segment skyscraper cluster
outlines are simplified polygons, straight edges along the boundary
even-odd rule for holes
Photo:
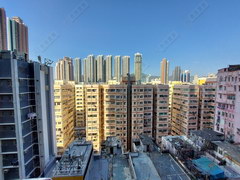
[[[75,80],[76,83],[84,82],[85,83],[100,83],[107,82],[113,80],[116,82],[121,82],[122,78],[127,76],[127,74],[130,74],[130,56],[122,56],[118,55],[113,57],[112,55],[102,56],[104,55],[99,55],[95,57],[94,55],[90,55],[82,60],[79,58],[75,58],[73,61],[70,57],[65,57],[59,60],[56,64],[56,80]],[[134,63],[135,61],[134,67],[135,73],[134,75],[136,82],[141,83],[142,65],[142,56],[140,53],[136,53],[134,57]]]
[[[188,70],[182,70],[180,66],[176,66],[173,71],[172,76],[172,81],[180,81],[184,82],[189,83],[191,82],[191,78],[190,71]]]
[[[171,81],[181,81],[186,83],[190,83],[191,81],[190,71],[188,70],[182,70],[180,66],[176,66],[173,71],[172,74]],[[160,77],[161,83],[166,84],[168,84],[170,79],[169,70],[170,62],[165,58],[164,57],[160,63]]]
[[[2,8],[0,8],[0,41],[0,50],[8,50],[15,51],[19,54],[28,58],[29,53],[28,36],[28,27],[24,24],[22,19],[20,17],[6,18],[6,14],[4,9]]]
[[[59,80],[72,81],[74,80],[74,75],[76,72],[76,76],[75,78],[78,79],[80,78],[79,74],[77,72],[78,72],[82,69],[78,68],[81,67],[80,62],[81,62],[79,58],[75,59],[75,64],[76,68],[74,73],[73,63],[72,59],[68,57],[64,57],[64,58],[59,60],[56,64],[56,70],[55,68],[56,74],[56,79]]]

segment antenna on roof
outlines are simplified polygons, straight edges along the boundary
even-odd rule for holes
[[[44,61],[45,61],[45,65],[49,66],[50,65],[54,62],[53,61],[47,58],[45,58]]]
[[[37,56],[39,63],[42,63],[42,60],[40,55],[38,56]]]

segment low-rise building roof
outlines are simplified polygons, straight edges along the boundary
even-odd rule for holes
[[[205,130],[201,130],[191,131],[191,135],[192,133],[193,135],[201,137],[203,139],[210,141],[220,141],[224,140],[224,134],[220,133],[217,132],[209,129],[203,129]]]
[[[238,145],[234,145],[229,143],[225,141],[215,141],[212,143],[218,146],[218,147],[222,149],[226,152],[228,156],[232,158],[232,160],[236,161],[240,163],[240,147]]]

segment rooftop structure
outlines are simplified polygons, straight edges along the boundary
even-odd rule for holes
[[[56,162],[53,166],[53,167],[46,175],[46,177],[50,177],[55,180],[59,179],[63,179],[65,177],[75,177],[87,179],[92,159],[93,145],[89,142],[84,141],[86,140],[76,140],[66,149],[60,160]]]
[[[210,176],[209,178],[213,180],[215,179],[219,179],[224,178],[224,171],[215,163],[206,157],[201,157],[201,158],[194,160],[193,159],[193,163],[196,169],[202,173],[203,175]]]
[[[139,153],[138,156],[131,156],[133,164],[137,179],[146,180],[150,179],[153,180],[159,180],[160,178],[160,177],[153,163],[149,157],[146,153]]]
[[[216,141],[212,143],[215,144],[219,150],[218,149],[218,153],[220,149],[222,152],[222,156],[229,159],[235,163],[239,166],[239,173],[240,171],[240,146],[238,145],[234,145],[229,143],[225,141]]]
[[[224,140],[224,134],[220,133],[217,132],[212,130],[206,129],[202,130],[200,130],[192,131],[191,134],[190,132],[191,136],[197,136],[203,138],[201,139],[205,139],[209,141],[220,141]]]

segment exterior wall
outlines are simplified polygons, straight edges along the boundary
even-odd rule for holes
[[[216,104],[215,115],[216,113],[215,119],[214,130],[218,132],[224,133],[226,138],[235,142],[239,143],[240,141],[240,120],[239,122],[240,116],[240,70],[230,71],[229,68],[219,69],[217,76],[217,85]]]
[[[123,56],[122,59],[122,76],[126,77],[129,72],[130,74],[130,56]]]
[[[1,21],[0,26],[0,50],[7,50],[7,34],[6,30],[7,32],[6,23],[6,14],[4,8],[0,8],[0,23]]]
[[[169,86],[167,85],[156,85],[154,88],[154,113],[153,132],[153,136],[155,139],[157,144],[160,145],[161,141],[163,136],[167,136],[169,132]]]
[[[171,133],[171,125],[172,123],[171,124],[172,116],[172,103],[173,89],[175,85],[181,85],[184,83],[181,81],[170,81],[168,85],[169,85],[169,133]]]
[[[171,131],[172,135],[188,135],[191,130],[197,130],[198,128],[198,116],[199,96],[199,87],[195,85],[175,85],[173,91],[172,112],[172,125],[171,123],[172,128]]]
[[[29,52],[28,47],[28,28],[19,17],[13,17],[12,19],[8,18],[7,19],[7,31],[8,36],[7,40],[8,44],[8,50],[14,51],[15,49],[20,54],[24,54],[24,53],[28,55]]]
[[[98,55],[96,59],[97,70],[96,71],[97,73],[96,82],[105,82],[105,78],[104,59],[103,55]]]
[[[216,86],[214,85],[202,85],[198,87],[200,87],[199,104],[199,128],[200,130],[205,129],[213,129],[215,113],[215,106],[216,90]]]
[[[39,132],[38,135],[39,143],[40,165],[41,171],[44,171],[45,167],[51,162],[54,161],[56,154],[56,137],[55,128],[51,128],[55,126],[54,108],[53,89],[53,72],[52,67],[45,66],[35,62],[34,65],[34,76],[35,82],[34,80],[35,86],[36,107],[37,117],[37,123]],[[47,108],[42,108],[45,107]]]
[[[137,52],[134,56],[134,67],[135,79],[137,83],[137,84],[141,84],[142,76],[141,78],[142,74],[142,54],[138,53]]]
[[[102,88],[103,88],[102,93],[103,91],[103,118],[104,138],[102,139],[106,140],[108,136],[116,136],[121,140],[125,150],[126,150],[127,146],[127,86],[125,85],[103,85]]]
[[[96,85],[85,85],[85,106],[87,107],[85,111],[86,111],[86,138],[88,141],[92,141],[93,145],[94,152],[96,153],[100,153],[101,145],[101,143],[103,139],[103,123],[102,102],[102,98],[101,89],[99,84],[94,84]]]
[[[75,63],[73,63],[74,69],[73,67],[74,75],[74,80],[76,84],[82,82],[82,62],[80,58],[75,58],[73,62]]]
[[[108,55],[107,57],[106,55],[105,65],[106,63],[106,82],[109,82],[107,81],[112,80],[112,55]]]
[[[114,76],[117,82],[120,82],[121,76],[121,56],[115,56],[114,59]]]
[[[165,57],[161,62],[161,78],[160,76],[161,80],[161,83],[164,84],[168,84],[169,74],[169,63]]]
[[[57,80],[72,81],[74,80],[73,73],[74,75],[73,68],[73,64],[72,59],[68,57],[64,57],[64,58],[59,60],[56,64],[56,78]]]
[[[64,151],[68,146],[74,139],[74,133],[75,113],[75,89],[74,82],[67,82],[59,80],[60,81],[56,80],[54,86],[54,95],[55,107],[56,127],[56,131],[57,143],[58,153],[59,155],[63,153]]]
[[[85,103],[85,90],[84,85],[76,84],[75,87],[75,107],[76,111],[75,132],[75,136],[76,138],[85,137],[86,135],[86,124]]]
[[[12,59],[12,52],[0,53],[0,132],[0,179],[4,180],[9,179],[20,179],[38,177],[41,173],[45,165],[49,163],[55,154],[53,149],[54,145],[54,132],[49,130],[52,128],[49,126],[55,122],[51,117],[52,113],[51,114],[52,107],[48,107],[53,104],[52,98],[47,98],[51,89],[47,89],[48,82],[53,77],[44,70],[41,70],[39,63],[30,63],[24,60]],[[37,108],[42,105],[38,103],[41,101],[46,105],[41,107],[41,111]],[[47,142],[45,137],[46,133],[48,137]],[[44,127],[48,124],[49,129]],[[44,65],[48,70],[50,68]]]
[[[132,139],[138,139],[140,134],[145,134],[151,136],[152,136],[152,130],[153,110],[153,89],[152,85],[132,85]],[[152,102],[148,104],[147,101],[148,101]],[[146,104],[143,103],[146,101]]]

